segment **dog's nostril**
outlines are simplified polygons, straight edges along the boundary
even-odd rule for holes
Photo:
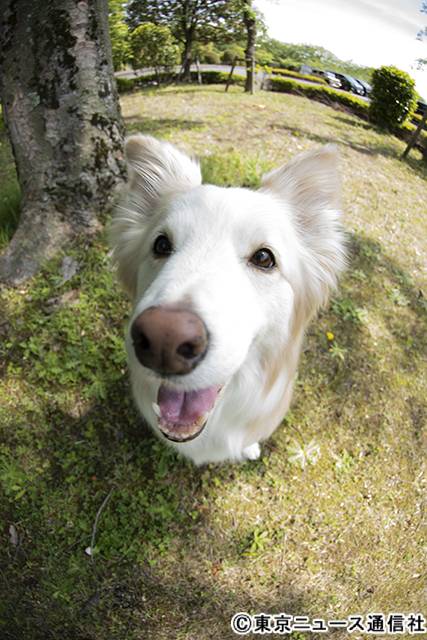
[[[196,344],[188,341],[181,344],[176,350],[178,354],[187,359],[192,359],[199,355],[199,350]]]
[[[149,350],[150,348],[150,342],[144,333],[140,332],[139,332],[133,335],[133,342],[136,347],[137,345],[139,349],[145,350]]]

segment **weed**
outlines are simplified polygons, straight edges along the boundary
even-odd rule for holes
[[[365,310],[361,308],[355,306],[354,302],[350,299],[343,298],[341,299],[336,299],[332,301],[331,306],[334,313],[344,321],[348,321],[358,325],[362,324],[365,317]]]

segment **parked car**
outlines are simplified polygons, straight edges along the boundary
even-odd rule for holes
[[[311,66],[304,64],[302,64],[299,69],[299,72],[304,75],[311,75],[313,72],[313,70]]]
[[[323,71],[322,74],[323,76],[331,87],[337,88],[341,88],[341,82],[334,72],[327,71]]]
[[[364,95],[367,96],[371,93],[372,89],[372,88],[370,84],[363,80],[358,79],[354,79],[363,87],[364,91]]]
[[[423,115],[424,113],[427,109],[427,101],[423,100],[425,99],[419,99],[421,100],[417,100],[417,107],[415,113],[420,114],[418,115]]]
[[[311,74],[312,75],[317,76],[320,78],[325,79],[330,86],[337,88],[341,87],[341,83],[340,82],[332,72],[322,70],[313,68]]]
[[[364,95],[364,90],[361,84],[357,81],[351,76],[344,74],[334,72],[337,78],[340,80],[342,88],[347,91],[350,91],[359,95]]]

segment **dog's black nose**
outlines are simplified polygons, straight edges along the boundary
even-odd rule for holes
[[[186,309],[177,307],[156,306],[148,308],[135,319],[131,328],[131,334],[136,356],[142,365],[161,374],[171,374],[180,375],[188,373],[193,370],[204,356],[208,347],[208,333],[203,321],[194,313]]]

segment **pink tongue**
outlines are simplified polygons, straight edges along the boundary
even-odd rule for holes
[[[161,418],[169,424],[191,425],[212,408],[217,396],[219,389],[217,386],[201,390],[186,392],[174,390],[162,385],[159,390],[158,397],[158,403],[160,410]]]

